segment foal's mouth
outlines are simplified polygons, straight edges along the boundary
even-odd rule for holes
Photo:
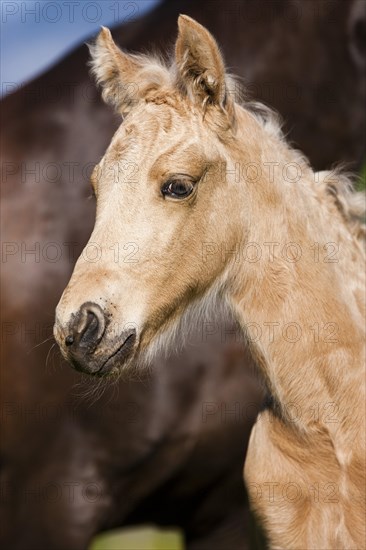
[[[116,374],[126,367],[130,360],[134,355],[137,340],[136,331],[135,330],[122,334],[118,339],[118,343],[114,340],[113,344],[104,338],[95,350],[90,350],[80,347],[77,349],[68,349],[64,355],[66,359],[72,366],[77,371],[96,377],[106,377],[110,375]]]
[[[127,360],[132,354],[136,341],[136,333],[132,333],[126,337],[124,341],[116,350],[112,352],[99,369],[99,370],[91,374],[101,377],[106,376],[112,372],[116,368],[121,368],[125,364]]]

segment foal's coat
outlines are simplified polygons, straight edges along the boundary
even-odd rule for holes
[[[225,304],[237,317],[272,397],[253,429],[244,473],[253,507],[262,520],[273,548],[306,549],[364,548],[365,410],[364,356],[365,311],[364,228],[360,221],[363,214],[363,198],[351,192],[348,179],[336,173],[314,173],[304,157],[287,145],[273,115],[261,106],[240,104],[232,94],[232,80],[226,76],[220,51],[209,32],[190,18],[181,15],[174,63],[169,69],[158,59],[125,54],[116,47],[107,28],[102,30],[92,50],[93,72],[103,89],[103,97],[125,117],[92,178],[97,200],[97,219],[88,247],[93,247],[93,262],[85,249],[57,309],[55,335],[65,356],[78,368],[101,375],[126,369],[139,357],[148,357],[178,331],[183,322],[215,299]]]

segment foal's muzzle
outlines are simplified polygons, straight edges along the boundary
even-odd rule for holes
[[[134,347],[136,339],[136,330],[132,328],[119,334],[117,339],[113,337],[113,343],[108,340],[107,333],[108,319],[99,305],[91,302],[85,302],[77,313],[73,315],[66,328],[58,326],[55,330],[55,337],[67,360],[79,371],[100,376],[110,373],[113,368],[124,362],[131,353]]]

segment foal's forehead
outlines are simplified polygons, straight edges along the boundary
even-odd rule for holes
[[[140,135],[148,137],[155,133],[170,134],[168,133],[180,134],[190,130],[193,131],[192,122],[196,119],[190,109],[183,105],[182,102],[163,102],[163,98],[160,102],[152,101],[143,103],[133,111],[121,125],[122,134],[136,137]]]
[[[182,146],[193,142],[202,143],[201,132],[197,118],[189,109],[178,108],[174,105],[167,103],[146,102],[140,105],[130,113],[122,123],[115,134],[107,151],[107,157],[112,157],[121,156],[129,151],[137,154],[151,152],[153,150],[158,153],[173,146]]]
[[[192,177],[199,176],[205,166],[206,159],[200,125],[195,114],[191,109],[177,108],[171,104],[163,102],[144,102],[130,112],[118,129],[113,138],[102,161],[102,165],[124,161],[131,163],[137,162],[149,171],[150,179],[160,179],[165,172],[172,172],[191,173]]]

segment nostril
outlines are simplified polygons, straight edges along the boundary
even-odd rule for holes
[[[85,319],[84,321],[83,319],[81,331],[79,328],[79,332],[81,333],[81,338],[86,340],[93,339],[94,339],[95,336],[98,330],[99,323],[98,322],[98,318],[92,312],[88,311]]]
[[[76,336],[80,343],[97,344],[103,336],[105,328],[105,318],[102,309],[97,304],[87,303],[81,306],[76,327]]]
[[[66,346],[70,346],[74,343],[74,339],[72,335],[68,335],[65,339],[65,344]]]

